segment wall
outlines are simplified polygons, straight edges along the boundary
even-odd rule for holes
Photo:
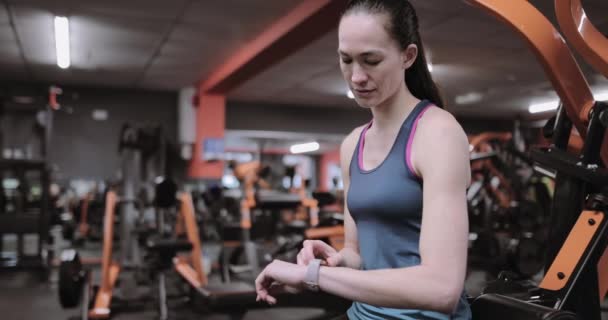
[[[235,102],[229,101],[227,106],[226,123],[226,129],[231,130],[258,130],[338,134],[347,134],[355,127],[363,124],[367,122],[371,119],[371,114],[367,111],[361,108],[328,108],[307,106],[301,107]]]
[[[55,114],[51,159],[56,171],[56,177],[61,180],[77,178],[102,180],[115,177],[120,167],[120,159],[117,148],[118,135],[124,122],[129,121],[141,123],[161,123],[164,129],[166,137],[172,142],[176,142],[177,130],[177,93],[139,90],[134,89],[92,88],[64,88],[64,93],[59,98],[59,102],[63,105],[63,109]],[[226,129],[241,130],[256,130],[343,134],[347,134],[355,127],[368,122],[371,118],[370,112],[360,108],[332,108],[274,105],[228,101],[226,111]],[[17,96],[30,96],[35,99],[28,105],[21,105],[11,102],[6,106],[5,117],[0,124],[5,132],[4,142],[8,145],[30,144],[31,153],[35,156],[37,147],[33,131],[35,110],[43,108],[46,104],[48,86],[41,85],[16,85],[12,84],[0,84],[0,94],[8,97]],[[471,133],[487,130],[510,130],[511,121],[489,121],[485,119],[458,119],[466,130]],[[185,163],[175,154],[172,163],[178,175],[185,176]],[[92,118],[92,114],[95,109],[106,110],[109,118],[105,121],[97,121]],[[320,183],[325,180],[320,176]]]
[[[53,149],[50,160],[57,164],[59,172],[62,176],[71,177],[102,178],[115,177],[120,165],[120,157],[118,151],[118,141],[120,130],[124,123],[162,125],[165,137],[174,144],[176,140],[177,110],[177,94],[171,93],[104,90],[77,90],[78,98],[64,104],[73,104],[73,110],[72,114],[62,113],[57,113],[52,140]],[[108,114],[108,119],[104,121],[97,121],[92,118],[93,110],[106,110]]]
[[[226,130],[258,130],[341,134],[347,134],[354,128],[371,121],[371,113],[363,108],[327,108],[307,106],[295,106],[273,105],[258,103],[249,103],[229,101],[227,106],[226,119]],[[476,133],[484,131],[507,131],[512,129],[512,120],[491,120],[479,118],[457,118],[467,133]]]
[[[102,180],[116,177],[121,164],[118,149],[118,140],[121,127],[125,122],[158,124],[162,125],[166,139],[175,144],[177,132],[177,93],[105,88],[63,88],[64,92],[58,99],[63,108],[54,114],[54,122],[51,146],[50,160],[55,170],[55,176],[58,180],[77,179],[85,179]],[[5,84],[2,88],[5,96],[31,96],[35,101],[29,105],[20,105],[11,101],[7,107],[4,123],[11,122],[10,126],[5,127],[5,144],[22,142],[24,132],[30,129],[33,123],[22,116],[20,121],[13,121],[18,114],[24,114],[18,109],[42,109],[46,104],[46,87],[33,85],[13,86]],[[97,121],[92,118],[93,110],[107,110],[107,121]],[[19,136],[10,134],[15,127],[23,129]],[[181,166],[176,162],[175,166]]]

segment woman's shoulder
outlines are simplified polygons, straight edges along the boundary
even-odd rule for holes
[[[427,109],[417,124],[417,132],[425,133],[434,135],[437,134],[457,134],[464,133],[464,130],[456,118],[448,111],[435,106]]]

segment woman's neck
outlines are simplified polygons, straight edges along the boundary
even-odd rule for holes
[[[392,132],[400,128],[404,120],[410,113],[419,101],[417,98],[412,95],[406,87],[401,89],[394,95],[386,100],[381,104],[372,108],[371,110],[373,115],[373,123],[372,128],[378,133],[383,133]]]

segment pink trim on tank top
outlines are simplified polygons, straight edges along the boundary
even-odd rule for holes
[[[364,170],[363,165],[363,149],[365,141],[365,136],[367,131],[371,126],[373,122],[373,119],[363,130],[361,134],[361,136],[358,148],[358,162],[359,168],[360,170]]]
[[[429,105],[423,109],[417,116],[412,126],[408,139],[405,156],[407,165],[411,173],[415,176],[419,178],[420,178],[414,169],[410,159],[411,157],[411,149],[413,141],[413,140],[417,127],[419,121],[423,115],[432,105]]]

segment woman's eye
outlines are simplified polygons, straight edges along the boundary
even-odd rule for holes
[[[350,64],[352,61],[352,59],[343,58],[341,59],[343,63],[348,64]]]
[[[381,61],[375,60],[371,61],[366,61],[366,64],[374,66],[378,65]]]

